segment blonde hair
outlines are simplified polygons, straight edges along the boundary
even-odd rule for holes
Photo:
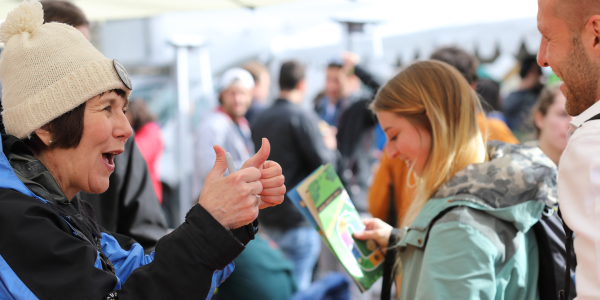
[[[478,96],[466,80],[455,68],[444,62],[431,60],[417,62],[409,66],[391,79],[380,89],[371,105],[371,109],[376,112],[392,112],[405,119],[415,127],[419,126],[431,132],[431,146],[429,156],[417,181],[417,192],[403,220],[400,220],[400,227],[410,226],[414,221],[430,197],[448,180],[457,172],[472,163],[483,162],[486,158],[485,141],[480,132],[476,115],[478,111],[482,111]],[[399,298],[401,289],[402,275],[402,262],[398,253],[394,269],[397,274],[395,278]],[[409,186],[414,164],[410,169],[407,178]]]
[[[379,90],[371,107],[376,112],[392,112],[407,119],[413,126],[420,126],[430,132],[432,141],[429,156],[417,181],[417,193],[404,218],[400,222],[401,226],[410,226],[417,216],[429,198],[448,180],[458,171],[473,163],[484,161],[486,157],[485,144],[479,129],[476,113],[482,109],[477,95],[461,74],[454,68],[448,64],[440,61],[430,60],[417,62],[409,66],[391,79]],[[413,170],[409,170],[408,182]]]

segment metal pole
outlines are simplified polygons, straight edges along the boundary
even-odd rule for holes
[[[207,45],[205,44],[204,46],[200,47],[199,52],[200,76],[201,80],[202,92],[203,98],[212,101],[214,99],[214,95],[212,77],[212,72],[210,63],[210,59]]]
[[[188,171],[189,167],[189,163],[190,151],[188,151],[189,140],[190,136],[189,131],[189,109],[190,105],[189,100],[189,84],[188,61],[188,53],[189,49],[180,45],[177,49],[177,76],[178,98],[178,134],[177,138],[178,150],[178,158],[179,192],[179,223],[183,223],[185,216],[191,207],[192,198],[191,194],[190,175]]]
[[[188,61],[189,51],[194,48],[198,48],[205,43],[203,37],[192,35],[178,35],[171,38],[170,44],[176,48],[177,62],[177,81],[178,99],[177,122],[177,158],[179,186],[179,210],[177,214],[179,224],[184,222],[185,216],[191,207],[193,202],[191,191],[191,173],[193,169],[194,162],[194,158],[191,145],[193,137],[190,126],[191,107],[190,103],[189,88],[189,65]],[[208,72],[210,75],[210,68]]]

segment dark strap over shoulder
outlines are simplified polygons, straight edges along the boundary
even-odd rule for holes
[[[388,249],[385,256],[383,274],[382,287],[381,300],[391,300],[391,289],[394,282],[395,272],[394,268],[397,256],[397,248],[393,248],[390,246],[396,245],[400,238],[400,230],[396,228],[393,228],[388,242]]]
[[[567,225],[562,216],[560,209],[559,208],[558,213],[559,217],[561,218],[566,237],[565,238],[566,260],[566,267],[564,285],[564,290],[559,291],[559,300],[566,300],[570,294],[571,280],[571,273],[570,271],[571,267],[571,263],[573,236],[573,232]],[[600,119],[600,114],[595,116],[591,120],[596,119]]]

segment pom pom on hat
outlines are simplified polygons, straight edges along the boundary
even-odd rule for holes
[[[32,1],[24,1],[15,9],[8,13],[6,20],[0,25],[0,42],[6,43],[15,35],[26,32],[31,33],[37,28],[42,25],[44,21],[43,16],[43,9],[41,3],[34,0]]]

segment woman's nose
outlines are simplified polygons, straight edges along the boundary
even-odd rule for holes
[[[119,114],[118,119],[115,130],[114,129],[115,136],[116,138],[125,140],[130,137],[133,133],[133,130],[125,114],[126,113],[123,113]]]
[[[398,156],[398,152],[399,153],[396,148],[393,144],[394,143],[388,142],[386,145],[386,152],[389,158],[392,159]]]

